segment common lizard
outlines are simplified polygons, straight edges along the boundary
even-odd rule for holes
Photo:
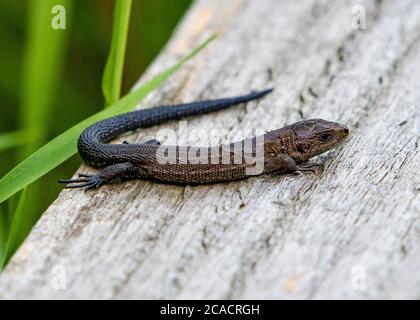
[[[191,116],[213,112],[262,97],[272,91],[272,88],[242,96],[152,108],[134,111],[97,122],[84,130],[80,136],[77,145],[79,154],[87,164],[101,170],[97,175],[79,174],[78,179],[62,180],[58,182],[67,184],[66,188],[95,188],[113,181],[137,178],[149,179],[181,184],[198,184],[237,180],[249,177],[248,169],[256,167],[258,159],[263,159],[263,167],[256,173],[308,171],[314,171],[313,165],[304,164],[307,160],[334,147],[345,139],[349,132],[347,127],[339,123],[318,119],[304,120],[267,133],[261,136],[246,139],[237,143],[212,147],[166,146],[153,139],[142,144],[109,144],[108,142],[125,132]],[[177,155],[175,161],[169,162],[165,158],[169,153]],[[191,156],[201,156],[208,152],[205,156],[199,159],[209,160],[197,163],[197,159]],[[253,164],[246,161],[247,157],[256,159]],[[252,146],[245,151],[245,144]],[[258,156],[258,145],[261,151]]]

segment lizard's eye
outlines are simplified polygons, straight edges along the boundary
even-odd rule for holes
[[[332,135],[329,133],[322,133],[319,137],[320,141],[323,142],[328,142],[332,139]]]

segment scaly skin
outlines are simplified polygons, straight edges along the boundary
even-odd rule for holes
[[[95,188],[119,179],[142,178],[180,184],[199,184],[238,180],[257,174],[275,172],[314,171],[313,167],[300,165],[307,160],[332,148],[347,138],[349,131],[344,125],[320,119],[305,120],[267,133],[262,136],[251,138],[235,143],[213,147],[170,146],[162,145],[156,140],[151,140],[143,144],[108,144],[108,142],[125,132],[195,115],[208,113],[259,98],[273,90],[269,89],[259,92],[255,92],[239,97],[204,101],[135,111],[101,121],[87,128],[81,135],[78,141],[78,152],[88,165],[102,169],[97,175],[80,174],[78,179],[58,181],[67,184],[66,188]]]

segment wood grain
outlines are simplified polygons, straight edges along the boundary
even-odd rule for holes
[[[227,142],[229,138],[251,128],[271,130],[305,118],[322,118],[347,124],[352,132],[348,141],[337,149],[316,159],[325,166],[321,174],[257,176],[244,181],[202,186],[174,186],[139,180],[104,187],[92,192],[64,190],[42,217],[0,278],[0,298],[163,298],[244,299],[399,298],[420,299],[420,161],[419,144],[420,122],[420,4],[418,0],[384,1],[202,0],[195,3],[183,20],[167,46],[138,83],[143,82],[178,59],[215,30],[221,35],[212,45],[149,97],[140,107],[235,95],[275,85],[275,91],[262,100],[221,112],[188,120],[189,143],[201,145]],[[177,129],[180,124],[173,122],[123,137],[130,142],[146,141],[163,128]],[[357,4],[366,7],[367,22],[365,30],[354,29],[352,8]],[[211,140],[193,129],[216,132]],[[165,138],[157,135],[165,143],[176,143],[172,137]],[[94,171],[82,165],[81,171]]]

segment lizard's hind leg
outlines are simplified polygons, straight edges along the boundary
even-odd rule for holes
[[[127,179],[134,178],[138,177],[138,169],[128,162],[111,165],[103,169],[96,175],[80,174],[78,179],[63,180],[59,180],[58,182],[67,184],[65,188],[84,188],[87,190],[100,187],[102,185],[110,183],[115,180],[122,179]]]

